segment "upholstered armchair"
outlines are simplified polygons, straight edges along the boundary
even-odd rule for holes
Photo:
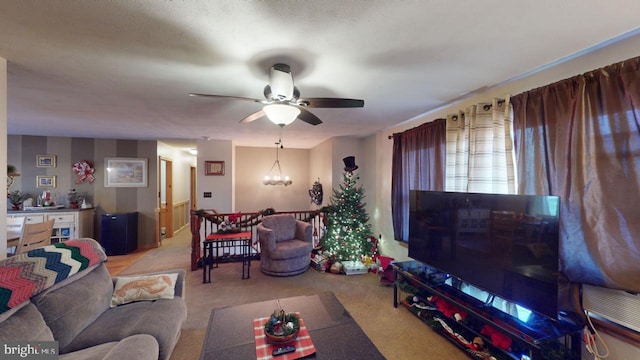
[[[257,226],[257,231],[260,244],[261,253],[260,257],[261,265],[261,271],[266,274],[276,276],[290,276],[299,274],[304,272],[309,268],[310,262],[310,255],[313,247],[312,242],[312,228],[311,224],[295,219],[293,215],[289,214],[276,214],[263,217],[262,223]]]

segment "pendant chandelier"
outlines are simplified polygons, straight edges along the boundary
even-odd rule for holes
[[[262,182],[265,185],[282,185],[287,186],[292,184],[292,180],[287,176],[283,177],[279,160],[279,148],[283,148],[282,141],[281,139],[276,143],[276,160],[267,174],[264,178]],[[273,177],[271,174],[277,166],[277,173]]]

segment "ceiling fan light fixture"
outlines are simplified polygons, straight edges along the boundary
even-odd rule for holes
[[[289,105],[283,104],[271,104],[264,106],[263,110],[267,116],[274,124],[284,126],[291,124],[297,118],[300,113],[300,109]]]

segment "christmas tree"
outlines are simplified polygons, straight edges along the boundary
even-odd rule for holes
[[[362,201],[364,194],[362,187],[356,187],[358,177],[350,171],[345,171],[343,181],[339,190],[334,189],[327,215],[327,227],[321,242],[327,256],[338,261],[348,261],[361,260],[362,256],[371,255],[371,226],[368,222],[369,218],[364,207],[365,205]]]

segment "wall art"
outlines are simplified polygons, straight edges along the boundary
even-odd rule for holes
[[[148,162],[146,158],[105,158],[105,176],[104,187],[148,187],[147,172],[147,164]]]
[[[36,166],[42,168],[55,168],[56,166],[56,155],[36,155]]]
[[[224,161],[205,161],[205,175],[224,175]]]
[[[56,186],[56,176],[37,176],[36,179],[38,188],[55,188]]]

